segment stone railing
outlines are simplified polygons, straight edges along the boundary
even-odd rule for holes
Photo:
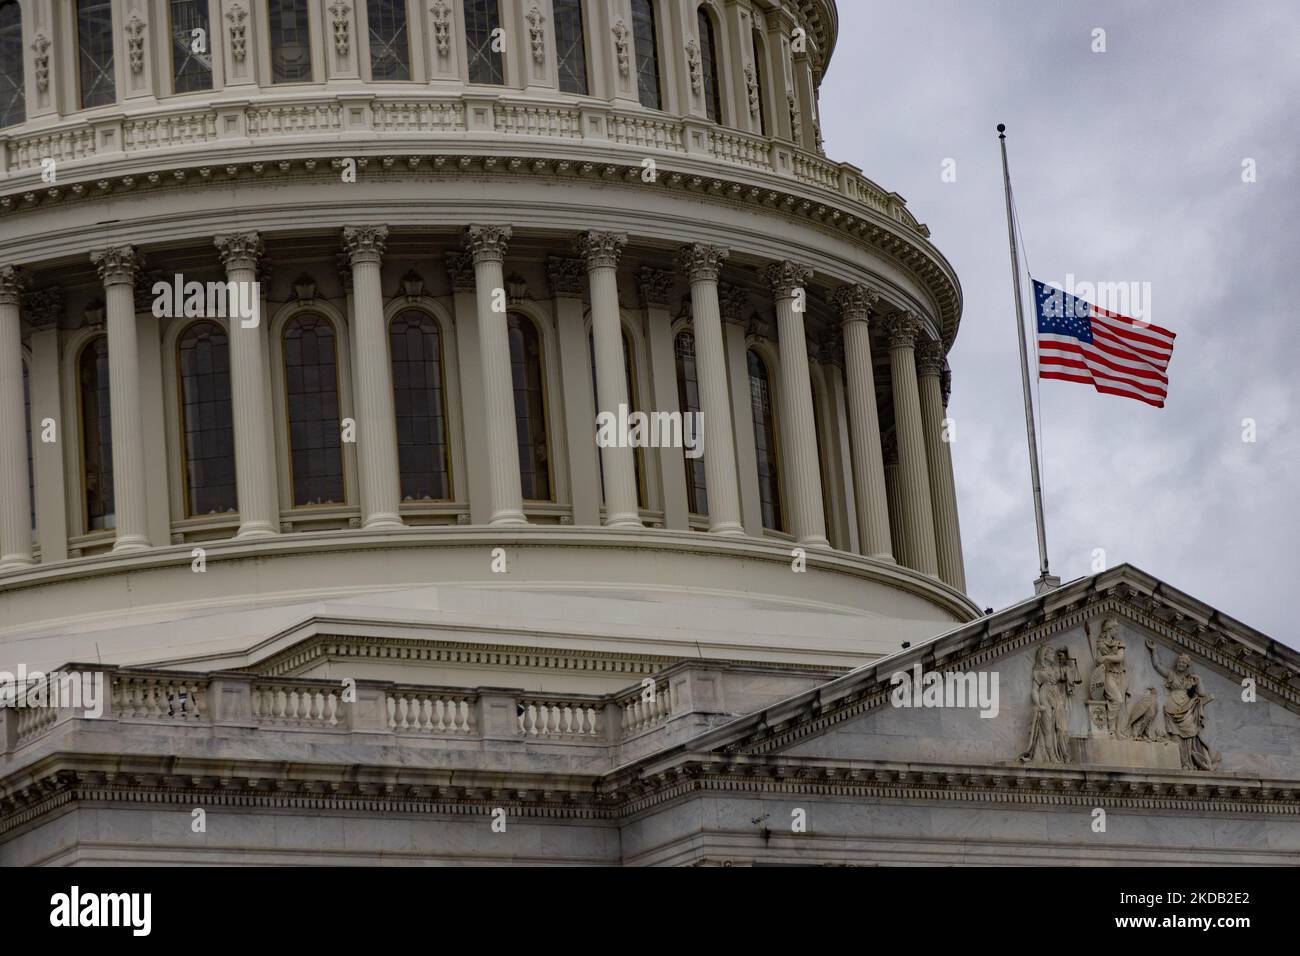
[[[170,150],[169,160],[185,152],[285,138],[323,136],[332,146],[338,134],[410,136],[428,134],[449,134],[448,146],[464,144],[467,136],[483,133],[492,139],[581,141],[645,151],[703,155],[728,166],[775,174],[868,208],[925,235],[901,198],[866,179],[856,167],[834,162],[788,143],[715,125],[658,114],[512,97],[435,96],[329,96],[213,102],[208,107],[113,116],[83,122],[71,117],[57,127],[24,134],[21,127],[0,134],[0,190],[7,178],[42,172],[42,160],[53,159],[61,164]],[[76,175],[73,170],[60,170],[60,179]]]
[[[15,752],[47,738],[68,723],[91,731],[100,722],[212,731],[220,728],[356,736],[403,746],[428,746],[440,738],[476,741],[485,747],[533,742],[604,749],[612,747],[639,750],[686,737],[715,724],[719,714],[728,714],[728,700],[746,710],[769,702],[767,697],[755,698],[744,682],[731,682],[733,666],[688,660],[665,670],[652,686],[645,682],[612,694],[543,694],[515,690],[429,687],[370,680],[330,680],[288,677],[272,679],[244,672],[193,673],[142,669],[102,668],[87,664],[67,665],[70,671],[103,675],[102,717],[92,719],[84,709],[44,707],[0,708],[0,754]],[[824,677],[789,671],[769,666],[765,688],[778,697],[799,690]]]

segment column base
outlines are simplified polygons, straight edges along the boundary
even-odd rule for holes
[[[0,557],[0,572],[3,572],[28,568],[35,566],[38,563],[29,555],[18,554],[16,555],[7,555]]]
[[[624,514],[622,515],[615,515],[607,517],[604,527],[613,529],[644,529],[644,525],[639,516],[635,514]]]
[[[239,539],[267,537],[279,535],[279,528],[266,521],[252,521],[240,525],[235,537]]]
[[[715,525],[711,525],[709,529],[709,534],[728,535],[735,535],[744,536],[746,532],[741,524],[734,522],[728,522]]]
[[[881,553],[879,554],[875,554],[867,555],[868,558],[892,565],[897,565],[898,563],[897,559],[890,553]]]
[[[377,530],[400,530],[406,527],[398,515],[391,513],[379,513],[370,516],[362,523],[362,530],[370,531]]]
[[[489,520],[488,527],[523,527],[529,524],[522,512],[510,511],[512,512],[503,512],[493,515]]]
[[[149,540],[144,535],[130,535],[117,538],[112,549],[112,553],[129,552],[148,550],[151,546]]]
[[[813,537],[809,538],[801,539],[797,542],[798,546],[808,548],[817,548],[830,549],[830,544],[828,539],[824,537]]]

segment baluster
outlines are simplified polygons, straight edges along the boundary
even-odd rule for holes
[[[435,728],[434,715],[434,700],[429,696],[423,696],[420,700],[420,729],[427,732],[431,731]]]
[[[446,721],[449,708],[453,703],[441,697],[438,697],[435,703],[436,723],[436,730],[439,732],[444,732],[448,729]]]
[[[454,727],[459,731],[468,733],[471,730],[469,721],[470,713],[470,705],[468,699],[461,698],[454,702],[459,716],[459,720]]]
[[[388,725],[391,730],[395,730],[396,726],[395,717],[395,701],[392,695],[386,695],[386,705],[388,717]]]
[[[538,718],[537,706],[531,702],[527,706],[529,735],[536,736],[538,732],[537,728]]]

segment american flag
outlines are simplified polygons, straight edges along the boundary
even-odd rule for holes
[[[1132,398],[1157,407],[1164,407],[1168,384],[1166,372],[1172,354],[1175,333],[1109,311],[1033,279],[1038,327],[1039,373],[1041,379],[1053,379],[1090,384],[1099,392]]]

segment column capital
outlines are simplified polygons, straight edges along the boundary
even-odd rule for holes
[[[134,286],[136,273],[144,266],[144,258],[136,252],[133,246],[125,245],[92,251],[90,259],[97,269],[104,286],[123,285]]]
[[[548,280],[553,298],[583,298],[586,281],[587,266],[582,259],[559,256],[548,256],[546,263]]]
[[[745,313],[749,305],[749,295],[743,288],[727,283],[719,283],[719,304],[721,316],[724,322],[735,324],[743,324],[746,320]]]
[[[805,286],[812,276],[812,271],[803,265],[787,260],[767,266],[764,272],[765,277],[771,286],[776,299],[791,298],[796,294],[796,290]]]
[[[63,300],[61,286],[51,286],[43,289],[30,291],[23,296],[21,307],[24,314],[34,331],[45,331],[56,328],[62,311]]]
[[[25,270],[18,266],[12,265],[0,266],[0,304],[11,305],[20,305],[23,294],[31,280]]]
[[[467,252],[450,251],[444,254],[444,261],[452,290],[456,293],[474,293],[476,286],[473,265],[473,257]]]
[[[922,326],[920,321],[915,313],[905,310],[885,316],[883,324],[891,348],[914,348]]]
[[[504,262],[506,250],[513,231],[509,226],[471,225],[464,230],[464,246],[476,265],[482,262]]]
[[[214,244],[227,271],[238,269],[257,270],[265,249],[258,232],[245,232],[220,235],[214,237]]]
[[[362,225],[364,226],[344,226],[343,231],[343,242],[345,252],[349,258],[349,263],[354,266],[363,263],[381,263],[389,231],[386,226]]]
[[[952,375],[951,370],[945,362],[940,379],[941,397],[942,403],[945,409],[947,408],[951,397],[952,387]]]
[[[867,321],[870,311],[876,307],[880,298],[879,293],[862,283],[841,286],[834,291],[833,300],[841,315],[842,322]]]
[[[697,243],[683,246],[678,253],[680,265],[687,274],[691,282],[702,281],[717,281],[723,265],[729,256],[729,251],[726,247]]]
[[[647,308],[654,306],[667,307],[671,305],[672,295],[675,285],[675,277],[672,272],[664,270],[658,270],[646,267],[639,270],[637,277],[638,287],[643,306]]]
[[[942,372],[944,364],[945,354],[942,342],[926,339],[919,342],[916,348],[915,358],[919,376],[939,376]]]
[[[574,242],[575,251],[584,259],[588,270],[603,268],[616,268],[623,250],[629,240],[625,233],[593,231],[581,234]]]

